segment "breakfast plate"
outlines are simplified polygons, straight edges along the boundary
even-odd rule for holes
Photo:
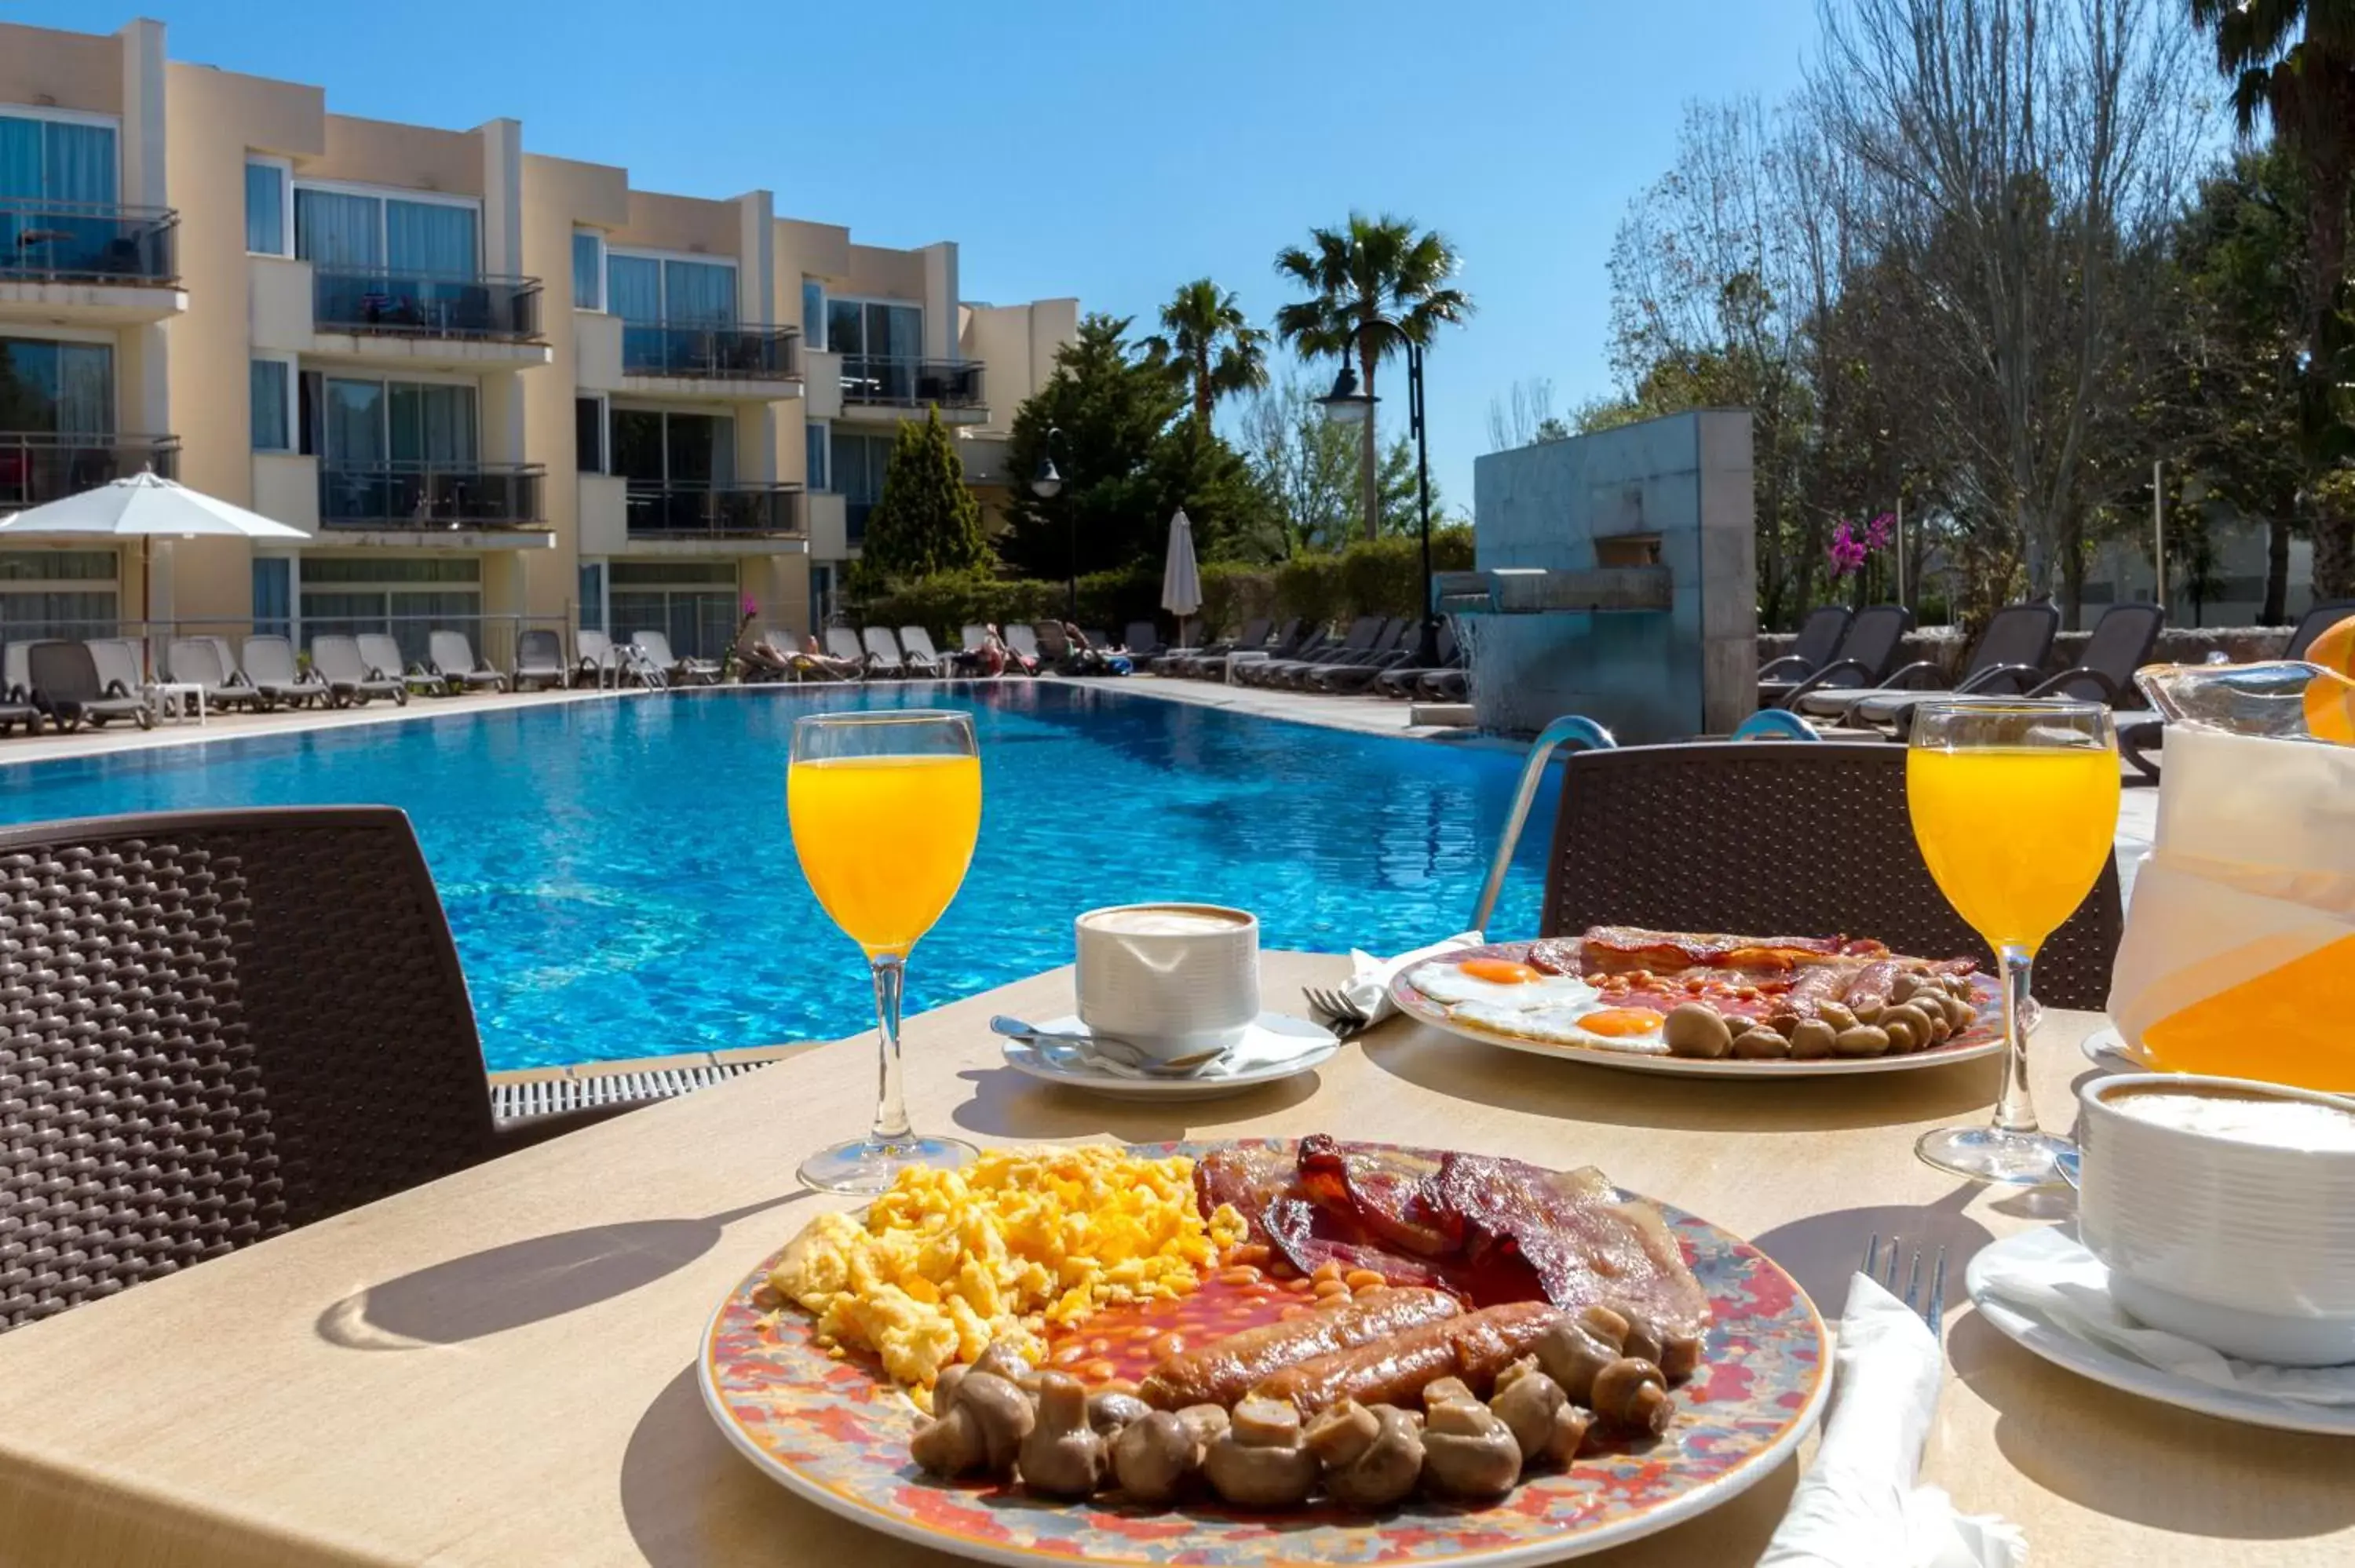
[[[1977,1253],[1965,1272],[1968,1295],[1980,1315],[1997,1330],[2024,1349],[2065,1370],[2121,1392],[2230,1421],[2282,1430],[2355,1437],[2355,1405],[2323,1404],[2242,1388],[2225,1388],[2153,1366],[2114,1349],[2058,1329],[1987,1291],[1986,1276],[2010,1254],[2037,1247],[2045,1236],[2042,1230],[2029,1230],[1999,1241]]]
[[[783,1249],[749,1274],[716,1308],[698,1363],[706,1406],[728,1440],[765,1474],[817,1506],[901,1540],[993,1563],[1237,1564],[1260,1562],[1476,1565],[1506,1568],[1585,1555],[1660,1531],[1719,1506],[1774,1472],[1814,1428],[1830,1387],[1828,1330],[1803,1289],[1755,1248],[1695,1215],[1653,1204],[1709,1305],[1698,1370],[1673,1394],[1677,1414],[1662,1437],[1589,1445],[1565,1468],[1531,1470],[1506,1500],[1487,1507],[1414,1500],[1375,1513],[1354,1514],[1326,1499],[1284,1513],[1252,1512],[1210,1499],[1148,1508],[1113,1489],[1080,1502],[1050,1503],[1004,1480],[938,1480],[911,1460],[911,1440],[923,1419],[906,1393],[869,1361],[820,1347],[811,1318],[773,1293],[770,1271],[787,1255]],[[1144,1157],[1285,1161],[1315,1141],[1262,1140],[1163,1144],[1132,1150]],[[1447,1157],[1390,1150],[1401,1157],[1440,1161]]]
[[[1183,1076],[1155,1077],[1105,1070],[1027,1039],[1008,1038],[1003,1042],[1003,1055],[1009,1067],[1033,1078],[1112,1097],[1162,1100],[1205,1099],[1237,1094],[1316,1069],[1337,1052],[1341,1044],[1329,1031],[1311,1022],[1275,1012],[1263,1012],[1227,1057],[1198,1073]],[[1046,1033],[1084,1034],[1087,1026],[1073,1015],[1045,1021],[1037,1027]]]
[[[1974,972],[1955,979],[1968,986],[1970,1016],[1959,1033],[1929,1048],[1879,1055],[1746,1059],[1733,1055],[1695,1056],[1637,1047],[1641,1042],[1615,1042],[1589,1033],[1575,1016],[1558,1038],[1543,1039],[1495,1025],[1508,1016],[1503,1006],[1480,1007],[1476,984],[1454,988],[1470,1001],[1438,998],[1424,988],[1439,981],[1433,971],[1465,966],[1521,969],[1539,943],[1498,943],[1466,948],[1402,970],[1391,982],[1391,996],[1400,1010],[1423,1022],[1460,1037],[1525,1053],[1637,1072],[1713,1078],[1782,1078],[1902,1072],[1977,1060],[2003,1051],[2000,991],[1994,977]],[[1574,1014],[1582,1005],[1610,1013],[1628,1013],[1630,1009],[1607,1006],[1610,997],[1581,997],[1572,991],[1583,985],[1574,977],[1559,974],[1529,983],[1561,989],[1566,1011]],[[2025,1023],[2032,1031],[2041,1017],[2031,1001]]]

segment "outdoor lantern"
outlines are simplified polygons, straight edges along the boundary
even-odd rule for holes
[[[1029,488],[1034,495],[1042,500],[1051,499],[1060,492],[1062,481],[1050,455],[1044,455],[1041,459],[1037,470],[1029,483]]]
[[[1339,424],[1353,425],[1362,422],[1370,416],[1375,399],[1360,392],[1358,374],[1353,366],[1345,361],[1328,394],[1318,400],[1329,420]]]

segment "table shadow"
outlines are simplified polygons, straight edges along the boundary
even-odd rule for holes
[[[1753,1236],[1751,1243],[1779,1265],[1804,1287],[1828,1320],[1836,1320],[1845,1306],[1850,1278],[1862,1266],[1869,1239],[1877,1234],[1884,1246],[1897,1245],[1901,1253],[1899,1288],[1901,1296],[1914,1252],[1922,1251],[1922,1287],[1926,1291],[1933,1278],[1937,1248],[1946,1249],[1946,1279],[1942,1308],[1968,1298],[1963,1277],[1969,1258],[1993,1240],[1990,1231],[1964,1212],[1981,1189],[1966,1182],[1929,1204],[1862,1206],[1814,1214]]]
[[[372,1285],[332,1304],[321,1312],[314,1326],[320,1338],[343,1349],[396,1351],[461,1343],[579,1310],[641,1287],[698,1258],[718,1242],[729,1224],[812,1195],[798,1190],[708,1217],[630,1222],[535,1236],[453,1258]]]
[[[1992,1058],[1891,1074],[1796,1078],[1782,1083],[1650,1074],[1568,1061],[1550,1061],[1426,1029],[1380,1029],[1360,1037],[1366,1060],[1379,1070],[1436,1094],[1507,1109],[1587,1121],[1684,1130],[1755,1131],[1761,1124],[1763,1096],[1774,1126],[1794,1132],[1842,1130],[1898,1123],[1949,1119],[1985,1120],[1995,1092],[1999,1064]]]
[[[2347,1481],[2355,1446],[2348,1441],[2263,1428],[2179,1409],[2084,1380],[2017,1346],[1973,1311],[1957,1319],[1947,1346],[1955,1375],[1998,1413],[1994,1437],[2004,1459],[2028,1479],[2078,1506],[2136,1524],[2192,1537],[2286,1541],[2325,1535],[2355,1525],[2355,1488]],[[2066,1399],[2052,1397],[2060,1379],[2071,1383]]]
[[[965,1070],[958,1075],[974,1088],[971,1097],[954,1108],[953,1118],[964,1132],[989,1138],[1041,1139],[1105,1136],[1134,1143],[1179,1139],[1292,1107],[1313,1098],[1320,1081],[1314,1071],[1226,1097],[1201,1100],[1134,1101],[1114,1099],[1036,1080],[1007,1067]]]

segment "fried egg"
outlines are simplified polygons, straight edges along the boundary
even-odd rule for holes
[[[1662,1032],[1663,1015],[1647,1009],[1594,1008],[1591,1006],[1550,1007],[1529,1010],[1500,1007],[1477,1001],[1450,1007],[1449,1017],[1504,1034],[1554,1044],[1647,1054],[1669,1054]]]
[[[1409,982],[1432,1000],[1452,1008],[1474,1003],[1507,1012],[1572,1008],[1592,1003],[1597,995],[1594,988],[1576,977],[1550,975],[1525,964],[1496,958],[1477,958],[1461,960],[1439,960],[1424,964],[1408,974]]]

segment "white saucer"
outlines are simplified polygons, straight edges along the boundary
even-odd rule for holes
[[[1337,1053],[1341,1043],[1327,1030],[1305,1019],[1272,1011],[1262,1012],[1230,1055],[1199,1074],[1181,1077],[1130,1077],[1074,1065],[1047,1054],[1028,1042],[1007,1039],[1001,1044],[1007,1065],[1031,1077],[1114,1097],[1149,1099],[1195,1099],[1235,1094],[1314,1069]],[[1041,1032],[1085,1034],[1086,1027],[1073,1015],[1039,1022]]]
[[[2355,1437],[2355,1406],[2326,1404],[2242,1389],[2227,1389],[2157,1368],[2109,1348],[2062,1330],[1986,1292],[1983,1281],[1989,1260],[2004,1257],[2007,1250],[2033,1241],[2042,1233],[2030,1230],[1998,1241],[1974,1255],[1965,1273],[1969,1297],[1981,1317],[2007,1338],[2056,1365],[2094,1382],[2138,1396],[2228,1420],[2275,1429]]]

